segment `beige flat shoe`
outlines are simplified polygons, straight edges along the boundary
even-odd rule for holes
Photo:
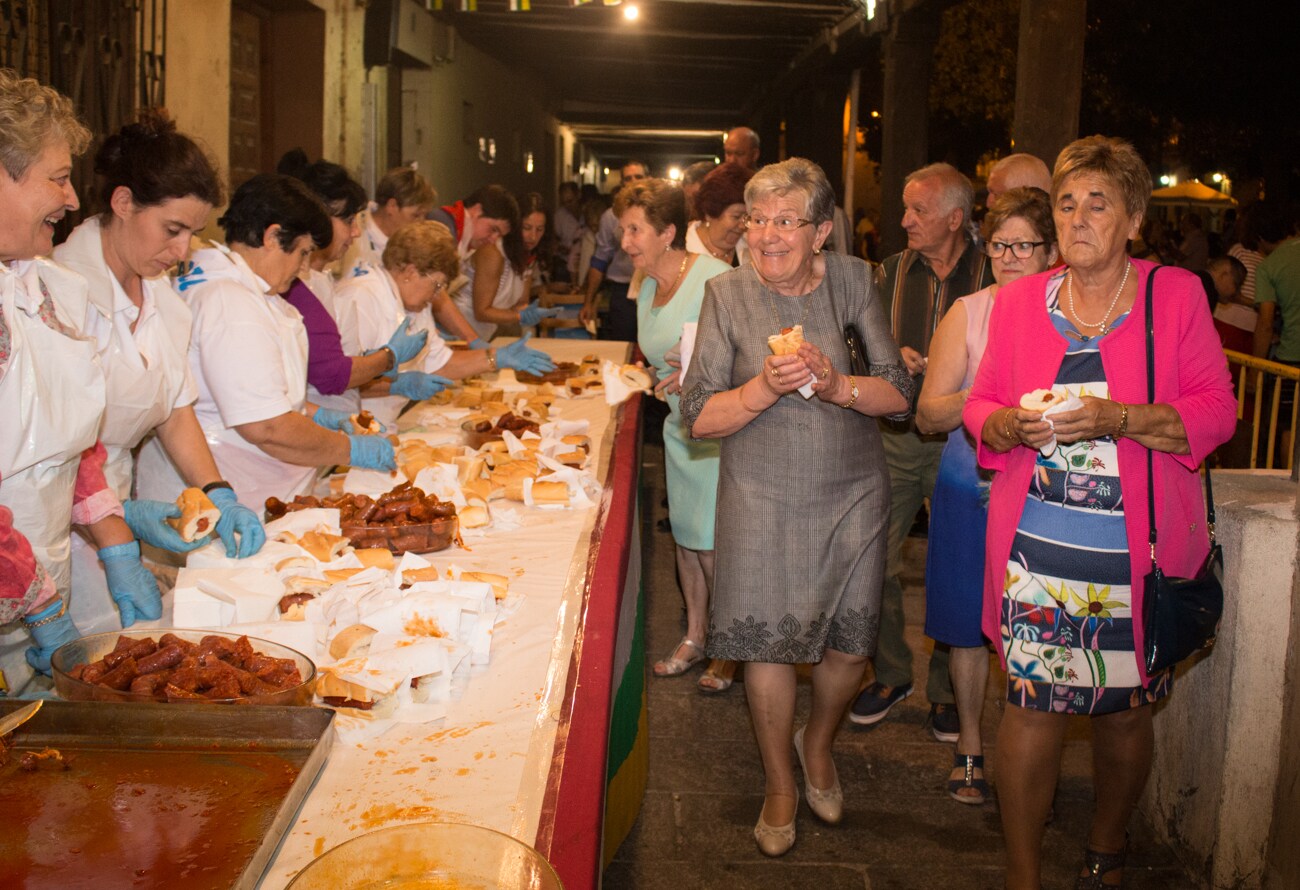
[[[754,830],[754,836],[759,849],[764,855],[775,858],[783,855],[793,847],[796,839],[796,825],[798,802],[796,795],[796,814],[789,824],[782,826],[772,826],[764,821],[761,809],[758,821]]]
[[[837,773],[832,787],[824,790],[813,788],[806,763],[803,746],[804,726],[794,734],[794,745],[804,776],[805,796],[815,815],[823,821],[832,825],[840,822],[843,814],[843,794]]]

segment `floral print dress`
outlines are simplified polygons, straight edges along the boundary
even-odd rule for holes
[[[1166,671],[1142,685],[1134,653],[1131,572],[1115,439],[1106,437],[1059,445],[1046,457],[1039,455],[1007,564],[1001,618],[1001,634],[1008,670],[1008,701],[1014,705],[1057,713],[1099,715],[1154,702],[1169,693],[1170,677]],[[1047,288],[1047,306],[1053,325],[1069,344],[1054,386],[1080,396],[1109,397],[1099,346],[1105,335],[1083,339],[1064,315],[1058,300],[1062,277],[1056,277]],[[1110,330],[1128,321],[1125,314]]]

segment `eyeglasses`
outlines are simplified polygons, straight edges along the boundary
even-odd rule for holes
[[[1021,241],[1008,243],[997,241],[990,241],[985,243],[985,252],[991,258],[1000,258],[1009,248],[1014,257],[1024,260],[1031,257],[1035,249],[1045,245],[1046,241]]]
[[[809,220],[800,218],[782,217],[771,219],[765,219],[761,217],[747,216],[743,219],[746,230],[764,230],[770,225],[774,226],[779,233],[790,233],[813,223]]]

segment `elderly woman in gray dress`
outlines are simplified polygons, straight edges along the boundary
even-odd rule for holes
[[[875,416],[906,415],[912,386],[888,327],[868,266],[860,260],[821,250],[832,229],[833,192],[822,170],[811,161],[795,158],[760,169],[744,190],[751,263],[708,281],[695,348],[683,386],[682,415],[694,437],[721,439],[721,457],[716,526],[716,574],[707,649],[709,657],[745,661],[745,685],[765,776],[765,800],[754,834],[762,853],[781,856],[794,844],[798,796],[791,755],[792,744],[800,760],[808,803],[818,817],[831,825],[841,819],[843,797],[830,747],[845,710],[856,691],[875,643],[886,540],[888,485]],[[794,733],[796,664],[812,664],[812,707],[808,724]],[[843,330],[851,322],[862,332],[870,362],[868,376],[852,376]],[[804,342],[791,354],[774,355],[767,338],[801,325]]]

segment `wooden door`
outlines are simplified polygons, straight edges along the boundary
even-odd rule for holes
[[[234,5],[231,11],[230,123],[229,156],[231,189],[234,189],[262,170],[261,126],[262,122],[262,19],[252,12]]]

